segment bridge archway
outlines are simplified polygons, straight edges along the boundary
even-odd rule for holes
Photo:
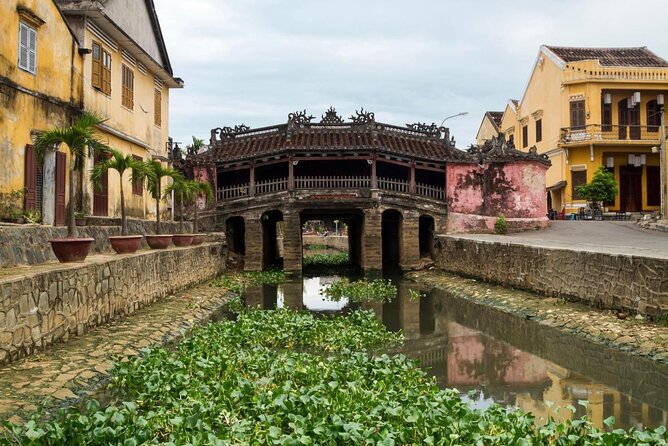
[[[424,214],[419,216],[419,254],[421,258],[427,257],[431,257],[433,253],[435,228],[435,221],[433,217],[426,214]]]
[[[234,216],[226,219],[226,228],[225,230],[228,249],[231,253],[237,254],[242,256],[245,255],[246,250],[245,243],[245,221],[243,217],[239,216]]]
[[[361,209],[353,208],[334,208],[320,209],[314,208],[312,209],[305,209],[301,211],[300,216],[301,225],[304,226],[304,222],[317,220],[330,222],[339,221],[341,226],[347,227],[348,247],[348,253],[352,267],[362,268],[362,249],[363,251],[362,241],[364,214]],[[330,237],[335,236],[332,231],[328,231]]]
[[[275,267],[283,268],[283,259],[282,250],[279,244],[278,235],[279,237],[279,222],[283,222],[283,215],[281,211],[275,210],[263,212],[261,219],[263,244],[262,242],[263,250],[262,264],[264,269]]]
[[[382,258],[382,266],[383,270],[388,271],[399,270],[402,257],[403,221],[403,215],[398,211],[394,209],[388,209],[383,212],[381,218]]]

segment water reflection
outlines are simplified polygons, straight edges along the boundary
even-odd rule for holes
[[[516,407],[532,412],[540,421],[550,414],[561,419],[588,415],[595,425],[603,428],[603,420],[612,415],[617,419],[616,427],[654,427],[668,423],[668,367],[663,366],[600,347],[583,340],[504,313],[438,292],[423,293],[421,298],[411,298],[409,290],[418,290],[418,284],[398,280],[399,297],[388,303],[363,303],[362,308],[372,309],[389,330],[404,332],[406,342],[401,351],[408,356],[419,360],[422,366],[435,377],[440,386],[458,388],[473,407],[485,408],[494,403]],[[280,286],[251,290],[246,297],[248,305],[271,308],[284,306],[315,311],[337,311],[349,308],[348,302],[330,303],[321,296],[320,289],[338,277],[307,278]],[[574,414],[565,409],[569,404],[577,408]],[[589,401],[586,408],[577,403],[581,400]],[[554,408],[549,410],[548,401],[554,403]]]

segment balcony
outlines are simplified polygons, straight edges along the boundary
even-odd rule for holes
[[[660,127],[655,125],[607,125],[593,124],[585,126],[562,128],[560,140],[561,144],[572,146],[584,144],[599,144],[597,143],[628,145],[649,144],[659,144],[660,140]]]
[[[373,189],[372,178],[364,176],[305,176],[294,178],[294,185],[293,190],[328,190],[343,189],[347,190],[354,189]],[[276,179],[259,181],[254,184],[246,183],[219,188],[216,193],[218,202],[282,192],[290,190],[288,177]],[[441,201],[445,200],[445,191],[443,187],[416,182],[411,188],[411,182],[406,180],[378,177],[375,189],[390,192],[408,194],[430,199]]]

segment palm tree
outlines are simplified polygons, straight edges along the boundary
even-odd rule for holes
[[[106,120],[96,113],[84,112],[70,127],[58,127],[39,133],[36,137],[34,143],[35,150],[42,160],[48,151],[57,151],[61,144],[65,144],[69,148],[70,154],[69,195],[68,199],[69,209],[67,226],[68,230],[67,234],[68,238],[75,238],[77,234],[75,223],[75,213],[74,198],[75,192],[74,177],[77,172],[82,172],[87,158],[97,153],[105,152],[110,148],[99,139],[96,127]]]
[[[122,153],[114,149],[110,149],[111,157],[98,162],[91,171],[91,181],[95,188],[99,188],[101,184],[101,179],[103,174],[110,169],[116,170],[119,174],[120,197],[121,213],[121,236],[128,236],[128,229],[123,184],[123,176],[126,171],[131,170],[131,181],[134,183],[142,180],[144,176],[144,163],[136,159],[130,154],[124,156]]]
[[[142,172],[142,178],[145,177],[147,181],[147,188],[152,197],[156,200],[156,233],[157,235],[161,234],[160,219],[160,201],[162,197],[162,179],[167,177],[171,178],[175,181],[179,181],[182,179],[182,175],[178,170],[163,166],[158,160],[150,160],[144,163],[144,168]]]
[[[194,196],[193,181],[188,181],[181,176],[174,179],[172,184],[168,186],[165,190],[164,196],[174,193],[178,201],[180,209],[180,219],[179,230],[180,234],[184,234],[184,204],[191,204]]]
[[[203,195],[205,198],[205,202],[207,203],[212,200],[213,196],[213,189],[208,181],[194,180],[190,182],[193,183],[191,187],[194,195],[194,220],[193,224],[194,228],[194,233],[198,233],[198,211],[197,198]]]

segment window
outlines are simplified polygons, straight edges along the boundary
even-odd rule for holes
[[[660,109],[658,105],[656,99],[648,102],[646,107],[647,115],[647,132],[658,132],[660,124]]]
[[[122,105],[127,108],[131,110],[133,109],[134,89],[134,72],[130,68],[123,64],[122,67]]]
[[[154,122],[157,127],[161,126],[161,91],[155,88],[154,93]]]
[[[535,121],[535,127],[536,141],[537,143],[542,141],[542,119],[539,119]]]
[[[37,33],[36,29],[20,21],[19,26],[19,40],[18,63],[19,68],[33,74],[36,74],[36,63],[37,41]]]
[[[646,166],[646,176],[647,198],[647,206],[660,206],[660,188],[661,190],[660,181],[660,166]]]
[[[93,87],[98,89],[107,95],[111,95],[111,61],[112,61],[110,53],[106,50],[97,42],[93,42],[92,47],[92,70],[91,83]]]
[[[139,196],[143,195],[143,185],[141,181],[133,181],[132,184],[132,191],[133,195],[139,195]],[[142,162],[143,162],[143,158],[139,156],[135,155],[132,155],[132,158],[137,161]]]
[[[586,184],[587,180],[587,170],[579,170],[577,171],[571,171],[571,175],[572,193],[573,200],[577,200],[582,199],[577,195],[576,189],[578,186]]]
[[[612,131],[612,103],[608,104],[604,103],[604,99],[602,99],[601,110],[601,130],[604,132],[608,132]]]
[[[523,127],[522,125],[522,147],[525,148],[528,146],[528,125],[524,125]]]
[[[570,101],[570,122],[572,130],[580,130],[584,129],[585,125],[585,104],[584,100],[580,100],[576,101]]]

